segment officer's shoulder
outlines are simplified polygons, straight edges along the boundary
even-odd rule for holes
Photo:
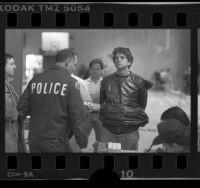
[[[34,76],[32,79],[33,80],[34,79],[38,79],[44,75],[46,73],[44,72],[40,73],[39,73],[35,75]]]
[[[79,82],[76,80],[76,79],[71,76],[68,77],[70,82],[73,83]]]
[[[78,80],[71,76],[69,76],[69,82],[71,86],[74,86],[78,89],[80,89],[80,82]]]

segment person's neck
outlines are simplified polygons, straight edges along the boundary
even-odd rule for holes
[[[5,80],[10,83],[11,82],[15,79],[12,77],[6,77]]]
[[[66,67],[64,63],[56,63],[55,65],[59,66],[60,67],[65,68]]]
[[[95,83],[99,81],[100,79],[100,77],[91,77],[91,80]]]
[[[56,65],[66,70],[67,73],[71,75],[72,74],[75,72],[70,72],[72,71],[67,68],[65,63],[56,63]]]
[[[128,76],[130,73],[130,71],[128,67],[121,69],[117,69],[116,74],[120,76]]]

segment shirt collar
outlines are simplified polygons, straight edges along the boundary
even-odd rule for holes
[[[87,81],[92,82],[93,82],[91,79],[91,75],[87,80]],[[101,82],[103,78],[104,77],[100,77],[100,79],[96,82]]]

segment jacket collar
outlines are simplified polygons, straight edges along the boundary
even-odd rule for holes
[[[70,75],[65,68],[62,67],[58,65],[54,65],[48,69],[53,70],[57,70],[67,73],[69,75]]]
[[[119,77],[126,78],[132,75],[133,74],[129,69],[129,74],[127,75],[122,76],[122,75],[117,74],[117,72],[114,73],[115,76]]]

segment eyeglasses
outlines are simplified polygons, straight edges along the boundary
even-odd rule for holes
[[[122,60],[127,59],[127,57],[123,55],[119,55],[118,57],[118,55],[114,57],[114,62],[116,60],[120,60],[118,59]]]

